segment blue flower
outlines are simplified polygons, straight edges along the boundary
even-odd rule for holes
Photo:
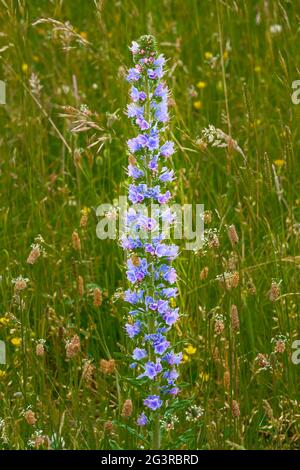
[[[140,177],[144,176],[144,172],[138,168],[138,167],[131,164],[129,164],[128,167],[128,176],[133,177],[131,178],[137,179],[142,178]]]
[[[139,51],[139,45],[136,41],[132,41],[132,43],[130,47],[129,46],[129,50],[133,53],[131,54],[137,54]]]
[[[172,325],[178,320],[179,314],[179,308],[175,308],[177,309],[171,309],[164,313],[163,316],[164,319],[167,325],[171,326]]]
[[[139,348],[135,348],[132,355],[133,359],[138,360],[140,360],[146,357],[147,357],[147,351],[144,349]]]
[[[160,154],[165,157],[169,157],[169,156],[173,155],[174,151],[174,143],[171,141],[166,141],[165,144],[162,145],[160,149]]]
[[[168,170],[165,166],[164,168],[163,166],[162,171],[159,177],[159,180],[165,183],[168,182],[172,182],[174,178],[174,171],[172,170]]]
[[[135,103],[139,101],[144,101],[146,98],[146,93],[142,91],[140,91],[133,85],[131,88],[130,92],[130,96],[133,102]]]
[[[173,385],[175,380],[179,377],[179,374],[176,369],[171,369],[170,371],[166,371],[163,375],[164,378],[168,380],[167,381],[169,385]]]
[[[136,292],[129,289],[126,291],[124,296],[125,300],[131,304],[136,304],[142,300],[143,298],[143,291]]]
[[[139,416],[137,420],[137,425],[142,426],[143,426],[147,425],[148,421],[147,417],[143,411]]]
[[[138,375],[138,379],[143,377],[147,377],[152,380],[162,371],[162,366],[159,359],[158,358],[155,364],[153,361],[149,361],[145,364],[144,369],[144,373],[142,373],[139,377]]]
[[[154,411],[158,409],[162,406],[163,402],[162,401],[158,395],[149,395],[143,402],[145,406]]]
[[[136,336],[141,330],[141,323],[142,322],[138,321],[132,324],[127,323],[125,326],[126,331],[129,337],[132,338]]]
[[[168,364],[173,366],[174,365],[178,365],[181,363],[182,359],[182,352],[180,352],[177,354],[173,352],[168,352],[163,358],[164,360],[168,362]]]
[[[137,106],[136,104],[132,103],[127,105],[127,113],[128,117],[132,118],[136,117],[140,117],[143,115],[144,109],[142,106]]]
[[[137,81],[139,80],[141,75],[140,76],[140,71],[136,68],[130,68],[128,71],[127,78],[126,76],[127,81],[131,82],[133,81]]]

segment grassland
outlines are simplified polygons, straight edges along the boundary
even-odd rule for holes
[[[128,45],[142,34],[155,34],[161,51],[169,58],[167,79],[171,92],[171,133],[178,147],[173,163],[177,176],[174,188],[177,203],[201,202],[206,208],[206,245],[199,252],[183,251],[175,263],[179,273],[180,307],[183,315],[176,332],[184,352],[179,397],[171,403],[162,424],[162,448],[166,449],[298,449],[300,445],[300,366],[291,361],[293,341],[300,339],[300,251],[300,200],[299,129],[300,107],[291,102],[292,83],[299,78],[300,6],[291,1],[114,0],[110,1],[74,0],[0,0],[0,79],[6,82],[6,105],[0,105],[0,339],[6,343],[7,363],[0,366],[0,449],[52,448],[57,449],[123,449],[150,448],[149,431],[136,428],[135,419],[141,407],[140,391],[128,368],[131,346],[123,331],[126,309],[121,295],[126,286],[123,268],[123,253],[115,240],[100,241],[96,235],[96,208],[100,203],[112,201],[125,192],[127,159],[124,142],[133,134],[124,112],[128,97],[128,85],[124,79],[125,69],[131,65]],[[211,124],[228,135],[225,148],[213,147],[203,140],[203,130]],[[22,291],[12,282],[20,276],[30,279]],[[234,224],[239,241],[231,243],[227,228]],[[132,416],[124,416],[124,401],[132,399]],[[77,124],[83,132],[71,132]]]

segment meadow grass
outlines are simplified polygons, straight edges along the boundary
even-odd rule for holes
[[[177,177],[173,187],[178,204],[197,202],[205,205],[206,244],[196,252],[183,250],[177,261],[180,310],[184,314],[176,331],[185,354],[181,368],[180,395],[172,401],[162,424],[162,447],[166,449],[298,449],[300,444],[300,366],[291,362],[293,340],[300,339],[299,282],[300,191],[299,132],[300,107],[291,102],[292,82],[299,79],[299,4],[288,1],[115,0],[111,1],[54,0],[50,1],[0,0],[0,79],[6,82],[6,105],[0,105],[0,227],[0,339],[6,342],[7,362],[0,366],[0,449],[52,448],[57,449],[123,449],[150,448],[148,430],[136,428],[135,419],[141,408],[140,389],[128,367],[131,347],[123,331],[127,311],[121,295],[126,286],[123,254],[116,240],[100,241],[96,235],[96,208],[100,203],[113,201],[126,191],[126,139],[133,134],[124,112],[128,97],[128,85],[123,77],[131,62],[128,45],[142,34],[153,34],[168,60],[167,82],[171,90],[171,136],[178,146],[173,162]],[[208,145],[201,132],[211,124],[229,136],[225,148]],[[32,265],[26,261],[37,236],[41,254]],[[18,290],[12,281],[20,275],[29,279],[26,289]],[[239,241],[231,242],[227,229],[234,224]],[[124,401],[132,399],[133,414],[123,409]],[[85,132],[71,132],[77,126]]]

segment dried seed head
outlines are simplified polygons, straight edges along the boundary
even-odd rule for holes
[[[77,232],[75,230],[72,234],[72,242],[74,250],[79,251],[81,250],[81,241],[79,236]]]
[[[217,335],[221,335],[223,332],[225,328],[225,327],[224,323],[222,319],[216,319],[214,326],[214,330]]]
[[[66,355],[68,359],[70,359],[74,357],[80,352],[81,348],[80,343],[80,339],[78,335],[76,333],[66,344]]]
[[[17,293],[27,288],[27,284],[29,280],[27,278],[23,278],[22,276],[17,277],[19,278],[13,279],[13,280],[15,292]]]
[[[256,358],[255,360],[260,368],[268,368],[270,365],[270,363],[265,355],[261,353],[259,353]]]
[[[85,227],[87,225],[88,219],[88,215],[90,211],[90,209],[86,207],[82,209],[81,212],[80,227]]]
[[[232,276],[231,282],[231,286],[232,288],[236,288],[238,286],[239,282],[239,275],[238,271],[235,271]]]
[[[111,421],[108,421],[104,423],[104,432],[108,434],[112,434],[114,429],[113,424]]]
[[[239,318],[237,306],[233,304],[231,307],[231,325],[234,332],[235,332],[239,331],[240,327],[240,323]]]
[[[210,224],[212,220],[212,212],[210,211],[205,211],[204,214],[204,223],[206,224]]]
[[[275,346],[274,352],[277,353],[284,353],[286,348],[285,343],[285,341],[281,340],[277,340]]]
[[[128,158],[128,160],[129,164],[134,165],[136,164],[136,159],[133,155],[129,155]]]
[[[77,286],[78,294],[81,296],[83,296],[84,292],[84,283],[83,278],[82,276],[78,276],[77,282]]]
[[[87,225],[88,219],[88,214],[83,214],[80,219],[80,227],[85,227]]]
[[[274,414],[272,408],[267,400],[263,400],[263,407],[267,417],[268,417],[269,420],[273,420],[274,416]]]
[[[133,407],[131,399],[127,399],[124,403],[123,405],[122,412],[122,416],[126,418],[130,417],[132,414]]]
[[[43,343],[38,343],[36,346],[36,355],[39,356],[43,356],[45,352],[44,346]]]
[[[239,283],[239,275],[238,271],[234,271],[236,272],[225,272],[221,275],[218,275],[217,278],[221,284],[222,285],[227,289],[225,290],[230,290],[237,287]]]
[[[236,400],[232,400],[232,414],[234,418],[239,418],[240,416],[240,410],[238,402]]]
[[[227,269],[230,271],[236,271],[236,269],[238,261],[238,257],[236,253],[232,253],[228,260],[227,265]]]
[[[134,266],[139,266],[140,264],[140,258],[135,254],[134,253],[131,257],[131,260]]]
[[[206,267],[204,267],[200,273],[200,278],[201,280],[205,280],[208,276],[209,269],[206,265]]]
[[[24,417],[25,419],[28,424],[32,426],[36,424],[37,420],[37,419],[34,412],[30,409],[26,411],[25,410]]]
[[[37,260],[40,256],[41,254],[39,245],[34,245],[27,259],[27,263],[33,265]]]
[[[219,248],[220,245],[218,235],[216,234],[211,234],[208,240],[208,246],[211,248]]]
[[[275,302],[278,298],[280,295],[280,288],[279,284],[274,281],[273,281],[271,285],[271,287],[268,293],[269,300],[272,302]]]
[[[100,307],[102,303],[102,294],[99,288],[95,288],[94,290],[93,297],[93,305],[96,307]]]
[[[34,440],[34,447],[38,449],[38,448],[43,447],[44,447],[47,449],[49,449],[51,444],[51,442],[48,436],[40,435],[38,436],[36,436]]]
[[[239,242],[239,238],[237,233],[236,230],[235,225],[230,225],[228,228],[228,236],[233,246]]]
[[[93,364],[89,361],[87,360],[84,362],[82,376],[83,381],[89,385],[93,382],[93,376],[95,368]]]
[[[249,294],[254,295],[256,294],[256,288],[252,280],[249,280],[247,283],[247,290]]]
[[[106,359],[101,359],[100,362],[100,370],[105,374],[109,375],[114,373],[116,369],[116,364],[114,359],[104,360]]]
[[[230,373],[227,369],[224,373],[223,379],[224,383],[224,388],[229,391],[230,389]]]

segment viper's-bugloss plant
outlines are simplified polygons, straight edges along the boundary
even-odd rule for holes
[[[121,244],[127,255],[127,278],[131,286],[125,293],[125,300],[133,307],[129,312],[130,320],[125,326],[128,336],[134,340],[131,368],[136,368],[138,377],[144,385],[145,396],[143,402],[146,408],[138,418],[138,425],[145,425],[157,415],[168,399],[177,394],[179,390],[175,383],[179,374],[177,368],[182,358],[182,353],[174,351],[174,346],[168,339],[168,333],[179,317],[179,309],[176,305],[177,290],[176,285],[176,270],[171,264],[178,254],[178,246],[170,242],[166,234],[160,227],[165,223],[171,226],[176,223],[176,215],[167,204],[172,197],[169,187],[174,178],[174,171],[170,168],[169,161],[174,152],[174,143],[166,138],[169,118],[168,107],[169,90],[163,80],[166,60],[162,54],[158,54],[154,38],[150,36],[142,36],[138,41],[134,41],[130,48],[135,66],[128,71],[127,80],[131,86],[129,93],[131,100],[127,107],[127,114],[138,133],[127,141],[128,151],[128,174],[132,180],[128,190],[128,198],[131,204],[125,216],[126,233],[121,236]]]

